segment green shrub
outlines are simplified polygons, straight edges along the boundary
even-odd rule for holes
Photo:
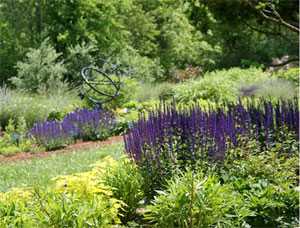
[[[90,65],[94,65],[95,63],[95,58],[94,56],[96,52],[97,54],[98,49],[93,44],[87,43],[83,43],[68,48],[68,54],[65,65],[66,65],[67,71],[66,75],[67,75],[68,80],[72,85],[76,86],[80,85],[81,82],[82,84],[81,72],[82,68]]]
[[[298,168],[299,160],[296,150],[289,154],[280,153],[283,145],[276,145],[271,151],[267,151],[257,154],[258,149],[255,142],[250,142],[247,146],[234,149],[228,152],[224,163],[212,166],[210,162],[201,165],[194,169],[194,173],[189,171],[181,175],[175,175],[171,180],[167,181],[167,187],[162,191],[158,191],[151,205],[147,206],[145,217],[154,227],[191,227],[192,222],[194,227],[282,227],[293,227],[297,225],[297,219],[299,208],[299,193],[297,187],[299,179],[298,174]]]
[[[3,227],[92,227],[109,227],[115,224],[119,223],[118,212],[120,205],[119,201],[112,198],[104,192],[90,195],[82,195],[77,193],[63,192],[57,192],[48,189],[44,190],[40,189],[31,190],[21,189],[16,189],[6,193],[1,193],[0,198],[0,226]]]
[[[241,93],[241,96],[251,96],[260,98],[275,99],[279,99],[283,100],[292,99],[297,95],[297,89],[295,85],[291,82],[284,79],[280,79],[272,77],[269,78],[260,80],[258,80],[241,89],[247,94],[245,94]]]
[[[6,156],[10,156],[23,151],[22,150],[22,148],[21,150],[18,146],[14,145],[11,145],[5,142],[3,142],[3,139],[0,139],[0,154]]]
[[[77,108],[83,106],[82,102],[78,98],[74,91],[57,90],[50,93],[41,95],[37,94],[33,95],[22,92],[10,90],[4,87],[5,88],[0,88],[0,125],[4,130],[7,125],[10,118],[15,121],[21,117],[24,118],[28,128],[32,127],[34,123],[43,121],[49,118],[49,119],[53,118],[53,113],[56,113],[56,116],[63,116],[67,113],[72,111]]]
[[[34,92],[38,92],[41,88],[42,90],[46,89],[55,88],[60,85],[64,75],[66,73],[66,69],[62,62],[57,61],[62,54],[57,53],[54,48],[50,46],[48,40],[44,40],[38,49],[30,49],[26,55],[26,59],[22,62],[17,62],[17,69],[18,73],[17,77],[11,78],[12,83],[19,89],[23,89],[27,91]]]
[[[207,73],[201,78],[195,80],[191,80],[181,83],[174,87],[174,97],[177,103],[185,104],[204,101],[215,102],[224,101],[233,102],[237,101],[239,97],[251,97],[279,99],[292,99],[297,93],[295,84],[284,79],[278,79],[272,76],[258,68],[241,69],[239,68],[232,68],[228,70],[221,70]]]
[[[132,126],[133,122],[137,121],[139,116],[139,112],[137,110],[133,109],[132,110],[125,108],[121,109],[117,109],[115,113],[116,115],[116,123],[113,129],[113,134],[116,135],[120,135],[126,133],[129,129]]]
[[[39,223],[47,226],[64,227],[107,227],[119,222],[118,221],[118,210],[120,206],[118,201],[105,194],[92,194],[87,197],[86,195],[82,196],[78,194],[59,193],[47,192],[40,192],[40,194],[35,193],[35,198],[34,198],[36,205],[40,205],[35,210],[35,218]]]
[[[255,68],[244,69],[236,68],[232,68],[228,70],[223,70],[207,73],[203,77],[196,80],[191,80],[181,84],[175,87],[174,91],[175,95],[174,94],[176,102],[187,103],[193,101],[193,102],[201,100],[220,101],[236,101],[240,94],[239,89],[245,85],[249,86],[249,83],[268,76],[259,69]]]
[[[120,135],[126,133],[130,127],[132,127],[133,123],[137,121],[141,113],[147,114],[146,113],[152,110],[159,105],[159,101],[157,100],[150,100],[152,101],[143,102],[131,101],[123,104],[121,108],[117,108],[115,111],[116,121],[117,119],[116,124],[112,132],[116,135]]]
[[[166,191],[159,191],[158,194],[153,201],[153,205],[147,206],[146,211],[145,218],[151,222],[154,227],[236,227],[240,227],[243,223],[243,218],[251,215],[251,211],[249,211],[243,201],[241,195],[234,191],[230,184],[220,184],[217,177],[213,175],[205,176],[200,173],[194,174],[190,171],[189,171],[184,174],[173,178],[168,184]]]
[[[275,73],[274,76],[275,77],[287,80],[293,83],[294,85],[299,86],[299,72],[300,68],[298,67],[294,67],[296,68],[291,68],[285,71],[282,70]]]
[[[27,138],[26,131],[26,123],[24,119],[25,118],[20,117],[16,122],[11,119],[10,119],[5,131],[2,137],[0,137],[0,154],[5,155],[12,155],[19,152],[27,152],[34,149],[33,144],[31,140]]]
[[[153,201],[145,205],[141,202],[144,196],[142,188],[144,181],[137,166],[130,160],[124,157],[119,160],[107,157],[96,163],[91,171],[64,176],[60,176],[54,179],[54,183],[43,189],[39,187],[32,189],[13,189],[5,193],[0,193],[0,227],[117,227],[122,224],[131,227],[232,227],[296,227],[298,220],[299,201],[298,172],[299,159],[297,155],[297,150],[289,154],[284,153],[280,154],[281,146],[277,145],[270,151],[258,154],[257,143],[249,142],[243,147],[237,148],[228,152],[224,162],[214,166],[208,161],[194,167],[193,171],[188,170],[183,173],[176,173],[167,183],[163,190],[157,191]]]
[[[58,120],[58,121],[62,120],[66,113],[60,112],[62,111],[55,111],[57,110],[50,112],[48,115],[47,120],[49,121]]]
[[[139,102],[143,102],[153,100],[168,100],[166,99],[172,98],[174,91],[173,93],[173,89],[174,85],[170,83],[164,82],[166,83],[143,83],[139,84],[134,95],[134,100],[138,101]]]
[[[244,203],[248,205],[249,210],[253,211],[253,216],[245,218],[245,221],[253,227],[279,227],[283,226],[292,227],[296,223],[299,209],[299,195],[296,189],[298,182],[298,176],[297,176],[299,160],[297,156],[297,150],[288,157],[284,154],[280,155],[278,152],[280,148],[278,145],[274,150],[257,155],[248,155],[243,159],[229,159],[221,171],[221,177],[224,183],[232,184],[235,190],[244,196]]]
[[[123,214],[121,218],[124,224],[134,219],[137,220],[138,216],[136,212],[140,206],[140,202],[143,198],[143,194],[142,187],[143,180],[138,168],[134,163],[134,162],[130,160],[126,157],[124,157],[114,166],[105,168],[107,169],[103,177],[103,182],[106,186],[110,186],[112,190],[114,198],[118,199],[125,203]]]
[[[136,50],[130,47],[126,47],[115,57],[116,61],[120,63],[122,65],[120,66],[125,66],[125,70],[129,67],[130,72],[130,76],[138,80],[138,81],[147,82],[152,82],[164,79],[164,70],[161,65],[158,59],[152,59],[145,56],[140,55]],[[122,70],[122,67],[119,69]]]

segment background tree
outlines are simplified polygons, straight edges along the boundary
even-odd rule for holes
[[[219,42],[223,50],[223,54],[218,64],[219,67],[228,67],[246,64],[246,66],[253,63],[262,64],[266,64],[270,63],[272,58],[276,57],[280,57],[287,54],[291,56],[297,56],[299,48],[298,35],[285,25],[281,23],[277,23],[263,16],[261,12],[269,9],[271,5],[281,17],[285,21],[293,25],[298,24],[299,17],[298,10],[299,2],[293,0],[289,1],[267,0],[227,0],[223,1],[203,0],[186,1],[191,3],[189,18],[197,28],[203,32],[212,32],[214,37],[213,42]]]
[[[42,41],[47,38],[56,51],[62,53],[62,57],[67,64],[71,61],[73,53],[70,50],[83,44],[93,44],[97,51],[90,53],[88,58],[94,63],[100,54],[105,58],[123,59],[122,61],[129,63],[124,57],[132,59],[131,64],[142,67],[151,68],[150,72],[160,72],[153,73],[149,80],[165,80],[173,77],[172,73],[174,69],[184,69],[188,66],[201,67],[203,71],[240,66],[245,67],[267,65],[271,62],[272,58],[288,55],[292,59],[298,59],[299,45],[298,37],[299,33],[298,23],[299,19],[298,7],[299,3],[295,0],[226,0],[222,1],[208,0],[161,0],[157,1],[143,0],[38,0],[2,0],[0,4],[0,84],[8,83],[10,78],[17,75],[16,63],[24,59],[29,48],[36,48],[40,46]],[[68,67],[72,72],[65,73],[64,78],[70,80],[75,79],[73,68]],[[80,67],[86,64],[86,58],[81,58],[77,62]],[[138,69],[141,75],[144,70]],[[157,69],[152,68],[157,64]]]

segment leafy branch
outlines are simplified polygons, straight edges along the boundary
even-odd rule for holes
[[[290,30],[299,34],[300,32],[299,27],[297,26],[295,26],[283,19],[279,13],[276,9],[273,3],[260,3],[254,8],[258,9],[259,14],[265,19],[284,26]],[[253,6],[251,3],[249,4]]]

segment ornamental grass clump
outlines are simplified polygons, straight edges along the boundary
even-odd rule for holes
[[[237,146],[241,147],[251,140],[257,141],[262,149],[270,148],[284,138],[292,135],[293,140],[297,140],[299,128],[299,117],[298,100],[288,102],[283,101],[276,104],[266,101],[256,104],[252,101],[243,105],[241,101],[237,104],[220,104],[216,107],[205,110],[198,106],[194,106],[188,109],[179,109],[174,105],[165,105],[161,108],[155,111],[149,113],[147,119],[144,115],[139,120],[124,138],[126,151],[144,169],[146,176],[154,183],[150,186],[152,189],[159,188],[163,179],[172,176],[172,172],[178,168],[181,169],[191,165],[198,164],[207,160],[214,160],[222,161],[225,157],[226,151]],[[289,151],[288,147],[285,151]]]

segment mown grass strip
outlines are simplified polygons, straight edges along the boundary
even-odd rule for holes
[[[94,163],[104,157],[110,155],[115,157],[119,157],[123,150],[123,143],[114,143],[116,144],[107,145],[102,148],[98,149],[90,149],[82,151],[77,151],[69,152],[65,154],[55,154],[51,156],[46,157],[7,163],[0,163],[0,191],[6,191],[13,187],[22,187],[40,185],[38,186],[45,185],[54,177],[59,175],[63,175],[86,171],[90,169],[90,165]]]

